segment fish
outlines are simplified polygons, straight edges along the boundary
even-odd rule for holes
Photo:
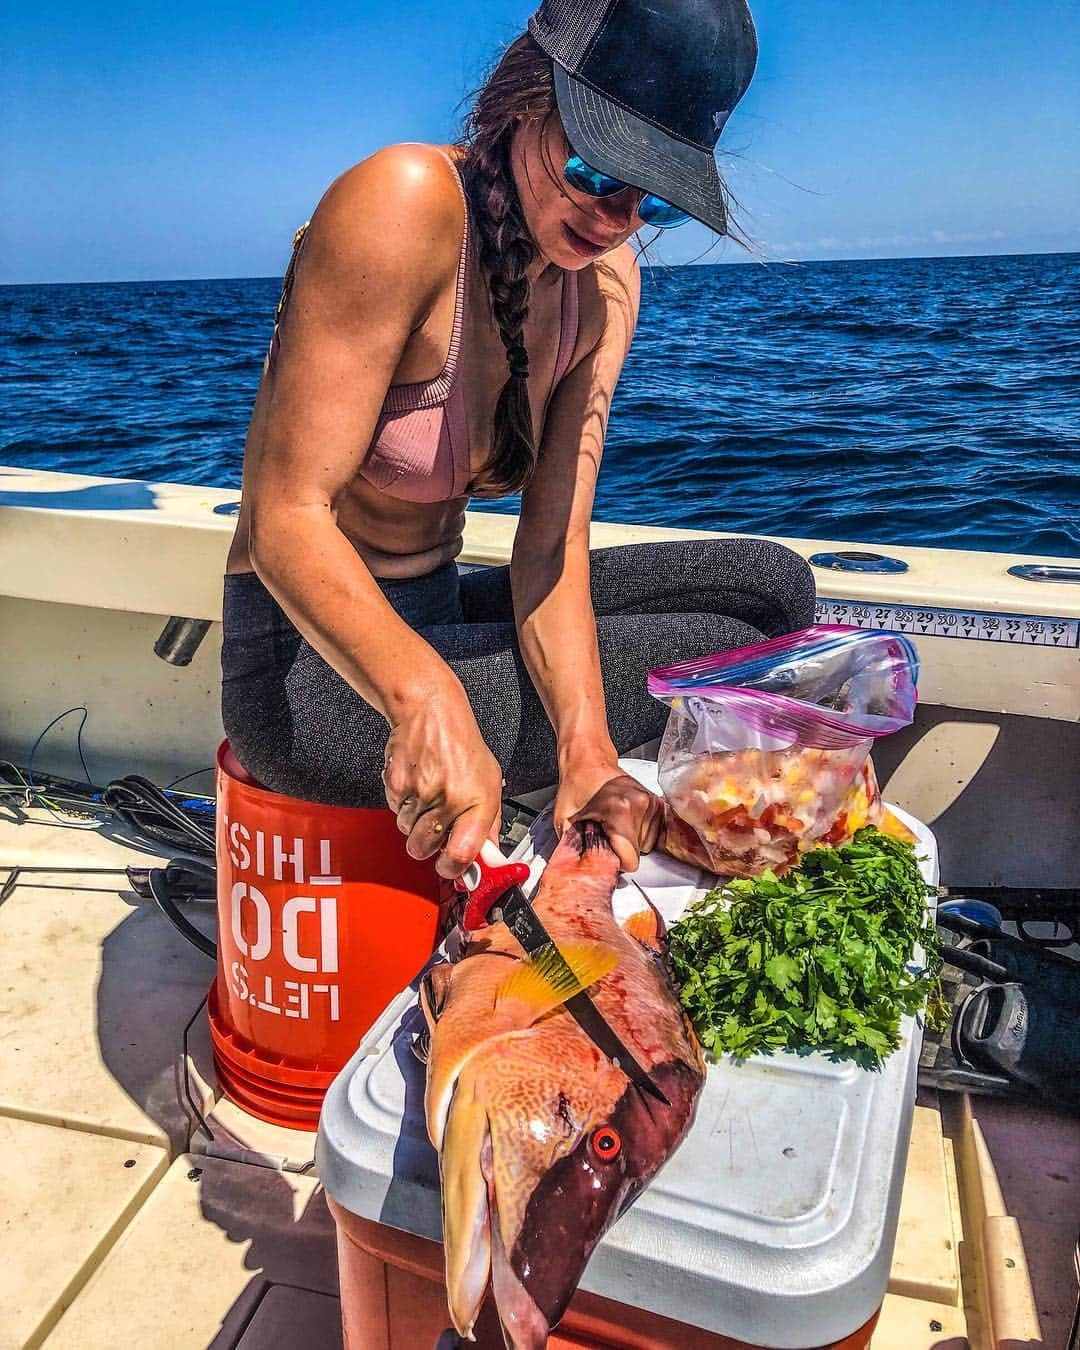
[[[419,984],[427,1067],[425,1114],[429,1136],[439,1156],[447,1296],[451,1318],[460,1337],[475,1339],[473,1329],[490,1283],[506,1343],[515,1350],[541,1350],[565,1311],[599,1239],[644,1189],[689,1131],[706,1072],[700,1045],[681,1006],[667,965],[663,921],[649,903],[620,927],[612,906],[620,866],[600,824],[584,821],[567,827],[544,872],[532,905],[576,977],[563,983],[528,958],[505,927],[497,922],[474,931],[460,960],[430,966]],[[671,1104],[653,1099],[601,1052],[563,1006],[568,996],[586,987],[598,1009]]]

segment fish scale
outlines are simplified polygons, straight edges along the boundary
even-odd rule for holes
[[[566,1018],[559,1018],[558,1024],[535,1028],[529,1038],[518,1035],[512,1047],[500,1041],[476,1055],[469,1067],[486,1100],[488,1116],[501,1115],[508,1124],[501,1137],[515,1140],[515,1149],[493,1147],[493,1161],[499,1199],[499,1222],[508,1247],[520,1224],[531,1189],[527,1186],[533,1169],[550,1169],[573,1149],[576,1131],[600,1124],[602,1111],[595,1100],[579,1090],[571,1097],[551,1084],[551,1065],[583,1060],[592,1074],[611,1074],[611,1095],[619,1095],[625,1087],[617,1070],[609,1068],[588,1040],[569,1028]],[[546,1105],[553,1122],[558,1116],[559,1126],[536,1133],[530,1128],[539,1108]],[[562,1117],[557,1102],[543,1100],[561,1095],[567,1100],[571,1124]]]

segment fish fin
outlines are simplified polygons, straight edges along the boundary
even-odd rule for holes
[[[555,947],[544,948],[532,959],[521,962],[496,991],[496,1004],[511,1000],[524,1002],[532,1012],[534,1021],[559,1007],[570,998],[605,977],[618,963],[618,953],[607,943],[585,940],[572,940]]]
[[[682,1009],[682,1018],[687,1041],[692,1050],[699,1073],[704,1077],[706,1073],[706,1067],[704,1052],[691,1019],[686,1012]]]
[[[623,931],[641,943],[655,950],[659,950],[662,933],[660,917],[652,905],[631,914],[621,926]]]
[[[430,1028],[436,1024],[444,1008],[452,977],[452,969],[449,963],[439,962],[428,969],[423,975],[420,982],[420,1003]]]
[[[580,843],[579,847],[582,854],[589,850],[604,850],[611,851],[610,844],[603,826],[598,821],[586,820],[578,824]]]
[[[440,1167],[446,1288],[450,1315],[458,1334],[468,1340],[476,1340],[473,1329],[488,1284],[491,1262],[491,1225],[487,1182],[483,1169],[483,1152],[489,1147],[488,1122],[483,1101],[477,1097],[474,1082],[462,1080],[455,1091],[440,1151]]]

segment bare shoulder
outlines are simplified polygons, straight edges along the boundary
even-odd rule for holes
[[[600,342],[604,335],[616,330],[628,341],[634,330],[639,312],[641,285],[640,271],[635,250],[628,241],[608,253],[580,273],[579,290],[581,309],[581,329],[583,338],[590,348]]]
[[[305,265],[313,263],[330,281],[364,277],[370,282],[373,270],[397,280],[411,278],[410,291],[423,293],[435,290],[456,272],[464,225],[463,205],[454,170],[436,147],[417,142],[386,146],[340,175],[327,189],[312,218],[305,247]]]

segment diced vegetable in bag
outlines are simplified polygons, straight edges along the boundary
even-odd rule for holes
[[[663,846],[669,853],[723,875],[745,877],[789,871],[811,847],[846,843],[867,823],[909,840],[909,832],[882,805],[869,753],[873,740],[910,724],[915,710],[918,658],[910,640],[900,634],[834,626],[815,626],[771,641],[649,672],[649,692],[672,707],[659,752],[659,782],[669,808]]]

